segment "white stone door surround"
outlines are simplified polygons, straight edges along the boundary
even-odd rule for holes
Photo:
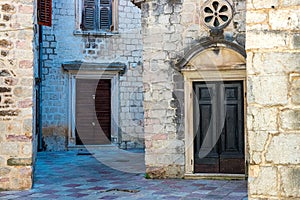
[[[119,78],[120,74],[124,72],[126,65],[122,63],[89,63],[74,61],[66,63],[65,62],[62,66],[64,70],[68,71],[69,77],[69,101],[68,108],[69,112],[68,133],[68,147],[80,147],[76,143],[75,129],[76,119],[75,120],[76,112],[76,79],[96,79],[98,80],[103,79],[107,79],[111,81],[111,132],[112,142],[119,138],[119,102]]]
[[[247,91],[246,86],[246,66],[245,51],[236,48],[240,47],[234,44],[233,47],[230,43],[227,42],[223,43],[213,43],[200,44],[187,53],[184,60],[178,64],[184,77],[184,90],[185,94],[184,98],[185,128],[185,176],[188,178],[198,176],[207,176],[211,177],[214,176],[224,176],[224,174],[194,174],[194,127],[196,126],[194,123],[194,113],[193,103],[194,99],[193,82],[218,81],[243,81],[244,93],[244,124],[246,121],[246,95],[245,91]],[[246,130],[244,130],[245,136],[245,158],[247,161],[247,141]],[[230,174],[231,178],[233,176],[240,177],[240,175],[236,175]]]
[[[75,120],[76,112],[76,80],[79,79],[109,79],[111,82],[111,115],[111,137],[114,138],[118,138],[118,125],[115,124],[118,123],[119,116],[118,118],[119,110],[119,101],[118,94],[119,96],[118,87],[118,74],[107,75],[103,75],[99,76],[100,75],[89,73],[91,74],[70,74],[69,86],[70,96],[69,102],[71,102],[69,105],[69,124],[68,143],[68,147],[72,147],[76,146],[75,135],[75,130],[76,118]]]

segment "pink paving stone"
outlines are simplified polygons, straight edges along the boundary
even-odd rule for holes
[[[85,190],[86,189],[73,188],[72,189],[64,190],[67,192],[76,192],[77,193]]]
[[[196,183],[191,185],[199,187],[204,187],[206,185],[204,184],[198,184]]]
[[[104,190],[108,188],[104,187],[100,187],[96,186],[96,187],[89,188],[89,190]]]
[[[91,179],[87,180],[87,182],[98,182],[100,180],[96,179]]]
[[[44,191],[41,192],[47,194],[52,194],[60,191],[58,190],[46,190]]]
[[[119,197],[113,196],[105,196],[101,198],[98,199],[103,199],[110,200],[118,198]]]
[[[205,187],[202,189],[209,190],[214,190],[218,188],[216,187],[211,187],[207,186],[209,187]]]
[[[77,187],[81,185],[79,184],[67,184],[62,186],[66,187]]]
[[[70,196],[78,198],[86,196],[88,196],[88,194],[76,193],[71,194],[66,196]]]
[[[79,157],[73,152],[54,153],[48,152],[42,152],[38,154],[35,184],[33,190],[29,190],[28,193],[10,193],[16,199],[30,199],[28,195],[35,194],[43,194],[42,199],[120,199],[136,200],[173,199],[210,199],[245,200],[247,196],[247,181],[240,181],[184,180],[178,179],[160,180],[144,179],[143,174],[130,174],[110,169],[108,167],[89,157]],[[135,188],[133,189],[141,191],[137,193],[112,192],[106,193],[102,191],[110,188],[127,189]],[[225,195],[220,193],[224,190],[228,190],[229,194]],[[5,196],[0,191],[0,195],[5,200]],[[116,153],[116,159],[119,159],[119,155]],[[80,178],[77,177],[80,173]],[[123,182],[122,185],[118,183]]]
[[[61,196],[53,194],[50,195],[42,197],[45,199],[59,199]]]

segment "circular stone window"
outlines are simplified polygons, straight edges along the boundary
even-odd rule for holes
[[[226,27],[228,25],[232,18],[233,14],[233,10],[230,4],[230,3],[225,0],[209,0],[207,1],[206,1],[203,7],[202,13],[203,15],[202,20],[203,18],[203,22],[208,28],[213,29],[222,29]]]

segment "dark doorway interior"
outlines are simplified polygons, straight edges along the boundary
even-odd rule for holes
[[[195,162],[194,163],[194,172],[199,173],[220,173],[241,174],[245,173],[244,138],[244,116],[243,81],[233,81],[231,82],[198,82],[193,85],[196,97],[194,101],[195,110],[199,110],[194,113],[195,124],[194,153]]]

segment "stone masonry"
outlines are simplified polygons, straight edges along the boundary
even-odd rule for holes
[[[209,36],[209,31],[202,23],[200,13],[204,1],[182,1],[155,0],[143,2],[141,6],[142,14],[143,40],[143,51],[144,69],[143,78],[145,94],[144,98],[145,120],[145,131],[146,159],[147,172],[150,177],[158,178],[175,177],[183,177],[185,171],[184,167],[185,163],[184,124],[184,98],[183,75],[177,71],[175,64],[181,60],[186,52],[192,47],[199,43],[199,41]],[[226,41],[236,43],[241,46],[245,45],[245,1],[229,1],[234,9],[234,15],[232,20],[228,27],[224,30],[224,37]]]
[[[250,161],[249,172],[249,199],[300,199],[300,124],[300,102],[299,100],[300,88],[300,25],[299,21],[300,15],[299,11],[300,7],[300,2],[287,0],[277,1],[278,0],[266,1],[253,0],[247,2],[246,42],[247,56],[248,90],[248,98],[247,121]]]
[[[119,142],[122,140],[128,140],[131,147],[144,147],[143,134],[143,102],[142,73],[142,48],[140,15],[140,10],[127,0],[120,0],[118,7],[118,23],[117,32],[110,35],[93,35],[77,33],[75,29],[77,21],[76,20],[75,0],[69,0],[63,1],[57,0],[53,0],[53,23],[52,27],[43,27],[43,62],[42,97],[43,106],[42,108],[43,144],[44,149],[49,151],[66,150],[68,133],[68,114],[69,95],[69,76],[67,72],[62,70],[62,64],[66,62],[75,61],[81,61],[84,63],[103,63],[120,62],[127,65],[125,73],[119,77],[119,114]]]
[[[34,37],[33,24],[34,5],[32,0],[23,0],[22,3],[18,1],[2,0],[0,2],[0,82],[0,190],[17,189],[29,189],[32,185],[32,178],[34,158],[34,149],[35,136],[33,126],[33,70],[34,62],[33,41]]]

